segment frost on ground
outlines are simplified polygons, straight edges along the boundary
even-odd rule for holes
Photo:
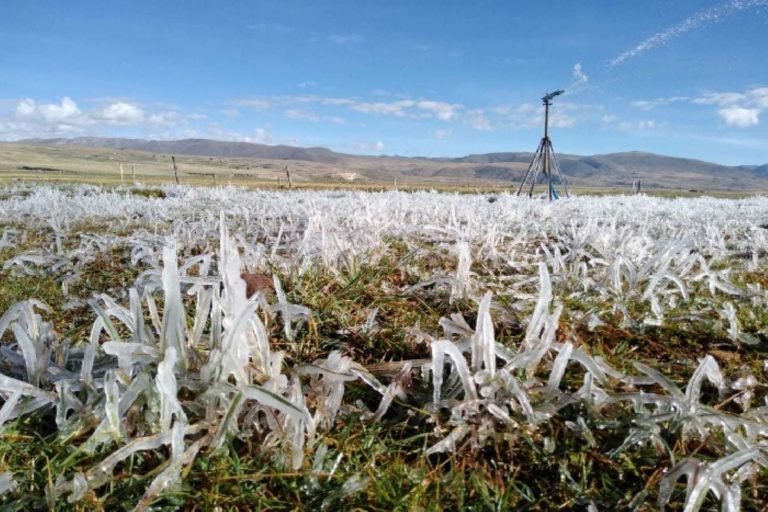
[[[0,422],[7,435],[37,430],[66,448],[60,469],[41,489],[35,477],[0,466],[0,493],[11,502],[38,490],[39,506],[107,499],[116,481],[142,453],[155,461],[132,505],[139,511],[182,490],[191,468],[237,441],[257,443],[257,452],[288,472],[304,473],[314,487],[333,478],[345,453],[331,442],[347,424],[407,422],[426,440],[417,457],[434,465],[526,443],[544,457],[576,438],[592,456],[619,466],[641,452],[657,457],[658,465],[622,505],[640,510],[677,504],[690,511],[721,502],[724,511],[754,506],[768,472],[768,406],[763,352],[767,341],[768,200],[757,198],[736,201],[707,198],[670,200],[647,197],[575,198],[550,204],[503,195],[490,203],[485,196],[430,193],[286,192],[167,187],[164,198],[147,198],[128,188],[13,186],[0,190],[2,287],[55,277],[55,296],[27,296],[0,311]],[[389,271],[365,311],[352,310],[362,296],[339,299],[341,316],[361,319],[327,333],[329,304],[375,268]],[[72,291],[89,283],[91,265],[118,253],[124,266],[140,270],[134,280],[82,297]],[[572,499],[593,509],[616,506],[587,476],[582,483],[561,463],[562,481],[572,481]],[[323,508],[364,493],[376,482],[362,468],[346,476],[333,495],[322,496]],[[429,304],[438,315],[393,329],[391,303]],[[247,296],[242,271],[271,274],[276,294]],[[712,343],[686,347],[687,360],[668,357],[686,333],[706,333]],[[58,333],[52,320],[69,311],[83,316],[88,328]],[[616,331],[633,337],[635,347],[603,340]],[[320,275],[325,280],[317,296],[302,295]],[[370,341],[368,352],[342,341],[363,338]],[[747,364],[722,366],[742,354]],[[602,335],[600,347],[588,342],[595,333]],[[675,332],[673,341],[652,336]],[[504,455],[514,465],[516,451]]]

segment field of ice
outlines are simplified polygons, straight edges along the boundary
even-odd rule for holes
[[[59,274],[61,298],[31,297],[0,312],[0,426],[27,418],[49,423],[80,452],[109,454],[87,470],[57,475],[47,492],[49,502],[76,502],[107,487],[116,467],[135,453],[168,448],[169,455],[147,486],[139,511],[181,484],[184,469],[233,438],[254,438],[288,470],[332,472],[333,453],[317,440],[353,414],[367,422],[385,421],[403,403],[430,414],[424,458],[478,452],[504,436],[527,435],[568,411],[567,428],[597,444],[611,428],[621,442],[597,447],[607,458],[650,445],[668,465],[649,492],[660,509],[673,503],[689,512],[719,502],[723,510],[738,511],[751,482],[768,476],[768,363],[728,369],[704,347],[683,382],[654,368],[648,360],[629,361],[622,368],[597,355],[577,334],[612,326],[628,332],[669,329],[681,323],[706,326],[721,343],[717,350],[761,354],[767,341],[768,293],[757,277],[768,274],[768,199],[663,199],[644,196],[581,197],[549,202],[506,195],[469,195],[429,192],[257,191],[234,188],[165,187],[160,198],[133,188],[104,189],[88,185],[59,187],[14,185],[0,189],[0,263],[6,276]],[[412,325],[408,333],[431,357],[360,362],[341,350],[330,350],[318,359],[288,362],[276,345],[302,341],[320,313],[292,300],[288,285],[321,273],[342,284],[385,259],[399,277],[380,294],[448,302],[456,307],[434,324]],[[84,299],[68,295],[91,260],[116,249],[130,255],[129,264],[144,269],[135,282]],[[84,300],[95,319],[86,339],[63,338],[47,320],[53,309],[81,308]],[[240,272],[259,272],[273,277],[275,293],[248,296]],[[1,473],[0,489],[8,498],[30,490],[18,474]],[[373,390],[380,398],[373,407],[346,398],[350,385]],[[690,442],[709,444],[706,456],[675,451]],[[377,336],[377,309],[358,328]],[[365,477],[345,481],[349,494],[365,489]],[[521,336],[496,336],[509,325],[520,325]],[[375,363],[388,363],[392,372],[374,372]]]

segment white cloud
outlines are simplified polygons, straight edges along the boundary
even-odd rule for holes
[[[708,105],[713,104],[722,106],[725,105],[729,105],[747,100],[747,95],[742,93],[726,92],[709,92],[693,100],[693,103],[697,104]]]
[[[252,136],[245,137],[244,142],[252,142],[266,144],[274,144],[274,140],[269,129],[267,128],[257,128],[253,130]]]
[[[64,97],[59,104],[37,104],[33,99],[25,98],[20,101],[16,109],[16,118],[19,120],[42,121],[52,123],[67,122],[71,121],[76,123],[81,114],[81,112],[75,102],[68,97]]]
[[[762,112],[768,109],[768,87],[756,87],[743,92],[709,92],[693,100],[693,103],[701,105],[718,105],[717,115],[730,126],[743,127],[757,126],[760,122],[759,117]]]
[[[285,108],[284,114],[291,119],[322,120],[339,124],[344,122],[342,117],[316,114],[299,107],[306,105],[316,105],[330,107],[345,107],[360,113],[414,119],[435,119],[446,122],[450,122],[456,120],[464,110],[464,106],[456,103],[451,103],[429,99],[400,99],[392,101],[361,101],[355,98],[333,97],[328,97],[313,95],[299,95],[295,96],[282,96],[266,98],[246,98],[235,100],[230,104],[240,107],[247,107],[257,110],[262,110],[279,107]]]
[[[745,127],[758,126],[760,114],[768,108],[768,87],[754,87],[743,92],[725,91],[710,91],[696,97],[678,96],[648,100],[637,100],[630,103],[634,107],[646,110],[679,102],[683,102],[693,105],[712,106],[719,107],[715,112],[728,126]]]
[[[359,103],[353,105],[352,108],[357,111],[363,113],[369,113],[383,115],[392,115],[398,117],[406,117],[408,114],[408,109],[414,106],[415,102],[411,100],[399,100],[401,101],[389,102]]]
[[[173,111],[168,111],[166,112],[160,112],[152,114],[146,117],[147,122],[152,125],[172,126],[173,125],[184,124],[186,120],[184,116],[177,112]],[[192,120],[201,120],[207,117],[197,114],[191,114],[185,117]]]
[[[384,151],[385,145],[381,140],[373,142],[365,142],[356,144],[352,146],[356,151],[372,153],[380,153]]]
[[[105,107],[101,112],[101,116],[106,122],[117,124],[133,124],[141,122],[144,117],[144,113],[142,109],[129,103],[123,102],[118,102]]]
[[[493,125],[487,116],[481,111],[471,112],[466,118],[466,121],[469,126],[474,129],[480,131],[493,131],[494,128]]]
[[[426,119],[435,118],[444,121],[452,121],[463,108],[461,104],[453,104],[431,100],[413,100],[407,99],[388,102],[365,102],[355,103],[351,105],[352,109],[359,112],[381,115],[391,115],[396,117],[409,118],[419,118]]]
[[[644,131],[649,131],[660,128],[666,125],[666,123],[653,120],[638,120],[640,121],[631,122],[627,121],[621,122],[618,126],[620,130],[629,132]]]
[[[691,98],[684,96],[672,96],[674,97],[662,98],[658,98],[650,100],[637,100],[630,103],[634,107],[639,108],[645,110],[651,110],[663,106],[679,102],[689,101]]]
[[[321,120],[318,116],[308,111],[303,110],[299,109],[289,109],[284,112],[285,117],[289,119],[297,120],[298,119],[302,120],[306,120],[315,122]]]
[[[539,112],[543,113],[543,108],[531,103],[523,103],[515,106],[507,105],[501,105],[493,107],[490,111],[495,114],[502,116],[513,118],[518,117],[527,117],[535,114]]]
[[[550,114],[550,122],[553,127],[562,128],[570,128],[576,126],[576,119],[573,117],[561,112],[555,112],[554,114]]]
[[[272,134],[270,126],[260,127],[254,129],[249,133],[242,133],[229,130],[222,127],[217,123],[212,123],[208,125],[205,135],[206,137],[218,140],[223,140],[237,142],[244,142],[271,145],[278,144]]]
[[[501,124],[516,129],[530,129],[543,128],[544,120],[544,106],[525,102],[517,105],[499,105],[488,110],[502,119]],[[603,107],[563,101],[555,105],[550,111],[550,126],[558,128],[570,128],[575,126],[586,119],[590,119],[594,116],[594,112],[602,109]]]
[[[68,136],[75,135],[82,131],[84,127],[92,123],[91,119],[83,113],[74,101],[70,97],[65,97],[58,103],[39,103],[29,97],[19,100],[14,109],[4,117],[0,117],[0,138],[8,140],[33,137]]]
[[[749,94],[755,105],[759,108],[764,109],[768,109],[768,87],[761,87],[759,88],[755,88],[749,91]]]
[[[727,137],[704,135],[697,133],[686,133],[677,135],[683,138],[707,142],[707,143],[711,143],[729,145],[737,147],[756,148],[764,150],[768,150],[768,140],[761,138],[750,138],[741,136],[737,137]]]
[[[761,110],[754,108],[746,108],[734,106],[726,107],[718,110],[718,115],[725,121],[727,125],[741,127],[749,127],[759,124],[759,116]]]
[[[345,120],[338,116],[321,116],[311,111],[300,109],[288,109],[283,113],[287,119],[296,120],[304,120],[312,122],[325,122],[333,124],[344,124]]]
[[[451,121],[462,107],[461,105],[435,101],[424,100],[417,102],[416,107],[421,110],[428,112],[434,115],[437,119],[445,121]]]
[[[274,106],[274,102],[270,100],[263,98],[246,98],[232,102],[233,106],[244,107],[249,108],[255,110],[265,110],[270,108]]]
[[[327,97],[309,94],[304,95],[288,96],[260,97],[242,98],[229,102],[231,106],[248,108],[259,111],[273,108],[286,107],[290,108],[302,104],[314,104],[334,106],[348,106],[357,103],[354,99],[347,98]]]
[[[439,129],[434,132],[436,138],[441,140],[449,138],[453,133],[453,129]]]
[[[138,105],[125,100],[109,100],[98,107],[85,110],[80,108],[75,101],[68,97],[63,97],[59,102],[41,103],[29,98],[18,100],[14,108],[0,116],[0,139],[10,140],[35,137],[46,137],[73,136],[86,134],[107,135],[114,129],[126,129],[139,130],[144,133],[153,133],[158,126],[172,127],[175,134],[189,128],[189,122],[206,117],[199,114],[184,114],[174,111],[148,112]]]
[[[311,96],[309,97],[304,97],[304,99],[309,100],[306,102],[315,102],[319,103],[323,105],[338,106],[346,106],[353,105],[356,101],[348,98],[324,97]]]

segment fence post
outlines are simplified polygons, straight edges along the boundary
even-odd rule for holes
[[[180,184],[179,183],[178,171],[175,159],[175,156],[171,156],[172,159],[174,174],[176,184]]]

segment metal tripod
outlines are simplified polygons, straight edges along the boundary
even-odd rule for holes
[[[548,136],[549,108],[554,97],[564,93],[565,91],[559,90],[552,93],[546,94],[542,99],[545,109],[545,124],[544,135],[534,155],[530,165],[517,192],[518,197],[521,195],[528,182],[530,176],[530,185],[527,196],[532,197],[538,176],[541,172],[546,179],[548,192],[548,198],[550,201],[558,197],[554,185],[553,175],[556,175],[560,183],[563,187],[566,197],[570,197],[568,192],[567,183],[562,174],[552,146],[551,141]]]

